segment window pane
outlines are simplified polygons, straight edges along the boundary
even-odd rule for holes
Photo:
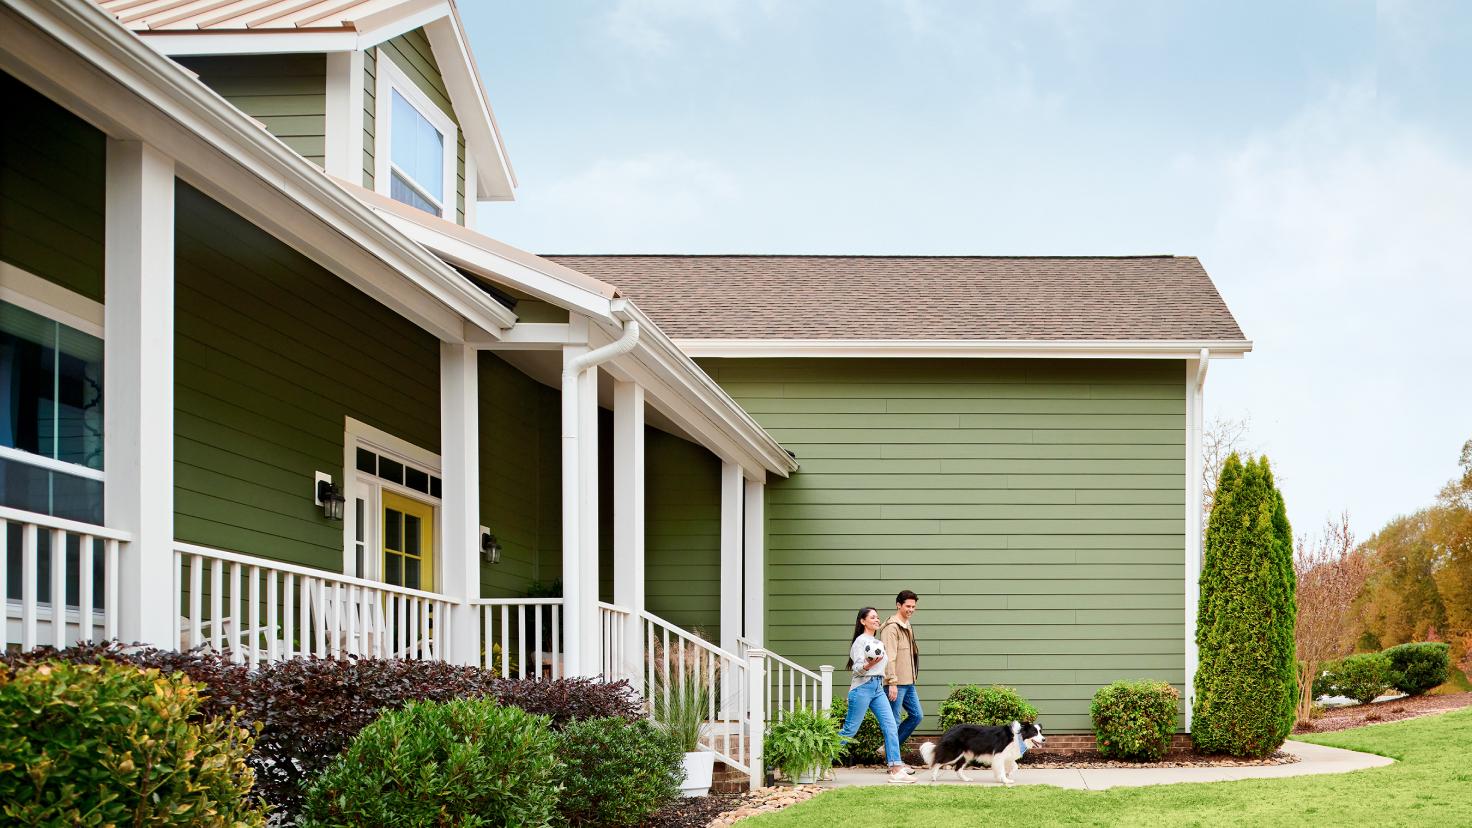
[[[0,505],[100,525],[102,521],[102,482],[65,474],[6,459],[0,459]]]
[[[405,523],[404,530],[404,545],[403,550],[406,554],[417,556],[421,554],[420,542],[421,522],[419,517],[405,514],[404,519]]]
[[[390,196],[395,200],[437,216],[440,215],[440,209],[423,197],[406,182],[396,170],[391,175],[391,188]]]
[[[359,447],[356,451],[356,467],[359,471],[363,471],[372,474],[376,474],[376,455],[371,452]]]
[[[397,585],[402,585],[401,564],[401,558],[398,554],[388,553],[385,558],[385,571],[384,578],[386,583]]]
[[[407,101],[398,90],[393,90],[392,95],[391,156],[393,163],[406,173],[422,190],[435,200],[444,203],[444,139],[440,132]]]
[[[12,304],[0,302],[0,444],[96,469],[103,469],[102,410],[102,340]]]
[[[405,474],[404,485],[421,492],[429,493],[429,475],[424,471],[410,467],[405,467]]]
[[[404,578],[402,586],[413,589],[420,589],[420,561],[415,558],[405,558],[403,562],[404,564]]]
[[[379,464],[379,477],[399,484],[403,484],[403,466],[398,462],[391,460],[386,457],[380,457]]]
[[[402,513],[392,509],[385,509],[384,514],[385,521],[384,536],[385,549],[394,551],[402,551],[402,527],[401,523]]]

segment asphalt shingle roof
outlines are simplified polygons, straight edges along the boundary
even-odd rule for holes
[[[770,255],[552,255],[545,257],[613,285],[633,300],[674,339],[712,339],[1087,340],[1241,341],[1246,338],[1199,261],[1193,257],[1161,256],[1097,257],[804,256]]]

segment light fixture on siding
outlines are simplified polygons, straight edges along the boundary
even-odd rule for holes
[[[481,555],[483,562],[496,565],[500,562],[502,549],[496,537],[484,526],[480,526]]]
[[[324,517],[331,520],[344,520],[345,498],[341,488],[333,483],[331,476],[326,473],[318,471],[315,475],[314,486],[314,503],[322,508]]]

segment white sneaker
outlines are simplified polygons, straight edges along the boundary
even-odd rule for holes
[[[910,775],[900,772],[898,773],[888,773],[887,783],[892,784],[913,784],[917,781]]]

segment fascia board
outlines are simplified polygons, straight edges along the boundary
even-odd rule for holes
[[[680,338],[674,341],[690,357],[759,358],[872,358],[895,357],[926,358],[1169,359],[1195,359],[1206,348],[1213,358],[1240,358],[1253,348],[1251,341],[1141,341],[954,340],[719,339]]]
[[[113,109],[122,117],[125,107],[112,100],[102,109],[93,95],[94,119],[107,122],[114,137],[156,141],[162,150],[185,162],[191,151],[179,135],[162,135],[169,123],[177,124],[191,139],[202,141],[231,164],[250,172],[256,184],[278,191],[338,234],[347,238],[452,311],[494,334],[515,324],[515,316],[333,182],[321,170],[267,132],[172,61],[156,52],[88,0],[56,0],[47,4],[33,0],[6,0],[7,4],[26,21],[149,106],[153,117],[134,117],[126,125],[114,119]],[[240,182],[217,172],[218,160],[207,162],[197,159],[186,171],[219,191],[233,192]],[[0,41],[7,51],[24,51],[22,26],[3,26]],[[432,328],[442,338],[457,340],[462,326]]]
[[[282,29],[278,30],[258,30],[254,32],[169,30],[134,32],[146,43],[161,54],[173,57],[259,54],[324,53],[353,51],[358,48],[360,38],[357,32],[345,29],[324,30],[318,29],[295,30]]]

